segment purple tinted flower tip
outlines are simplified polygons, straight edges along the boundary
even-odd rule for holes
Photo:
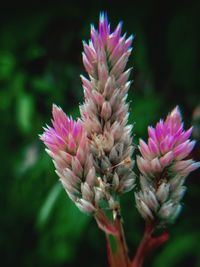
[[[53,116],[52,123],[53,127],[48,127],[44,129],[44,133],[40,137],[41,139],[47,147],[46,152],[52,157],[56,170],[57,175],[59,176],[62,183],[65,189],[69,196],[81,210],[88,213],[92,213],[95,209],[94,205],[94,193],[92,188],[90,185],[94,184],[96,176],[95,175],[95,170],[93,166],[93,159],[90,153],[88,144],[87,135],[85,131],[81,120],[74,121],[71,117],[66,116],[66,115],[60,107],[53,105],[52,112]]]
[[[81,140],[83,133],[83,128],[80,121],[75,121],[71,118],[67,117],[60,107],[53,105],[52,112],[53,116],[53,120],[52,121],[53,127],[47,127],[44,132],[40,137],[40,138],[50,150],[54,153],[59,153],[61,150],[72,153],[72,149],[74,154],[75,153],[76,145]]]
[[[148,175],[145,168],[147,165],[147,159],[149,162],[148,166],[151,166],[150,170],[150,175],[158,175],[158,173],[163,171],[167,167],[171,166],[171,170],[176,171],[178,168],[173,168],[173,164],[178,164],[176,162],[184,159],[189,156],[195,145],[195,141],[190,141],[189,138],[192,132],[192,127],[184,132],[182,119],[179,107],[177,106],[169,114],[165,120],[161,120],[157,123],[155,128],[151,127],[148,127],[148,134],[149,136],[148,141],[148,145],[142,141],[140,141],[140,150],[143,157],[145,161],[138,160],[139,165],[138,166],[140,170],[144,175]],[[186,174],[186,170],[188,171],[187,175],[193,170],[197,169],[200,164],[195,164],[190,167],[185,168],[185,172],[180,172]],[[159,166],[157,159],[159,160],[160,164]],[[142,165],[145,164],[145,166]]]
[[[109,34],[109,27],[108,23],[107,14],[105,12],[101,12],[99,18],[99,33],[100,37],[104,43],[105,41],[106,43],[107,38]]]
[[[99,24],[97,30],[92,24],[91,29],[91,39],[87,43],[83,42],[83,60],[84,66],[88,74],[87,78],[81,76],[84,92],[84,102],[80,109],[81,117],[85,128],[87,132],[87,136],[90,141],[91,149],[94,156],[100,177],[105,176],[105,182],[108,177],[113,177],[115,173],[115,179],[109,178],[109,184],[113,191],[124,192],[133,188],[134,176],[132,171],[121,179],[122,174],[114,170],[118,164],[125,165],[129,162],[128,166],[132,166],[133,162],[131,158],[132,154],[132,141],[131,132],[127,126],[128,118],[128,104],[126,103],[127,93],[131,83],[128,81],[131,69],[125,69],[130,55],[133,36],[126,38],[126,34],[122,35],[122,22],[112,31],[111,31],[106,12],[101,12],[99,18]],[[108,170],[106,175],[103,174],[102,166]],[[127,166],[122,167],[127,169]]]

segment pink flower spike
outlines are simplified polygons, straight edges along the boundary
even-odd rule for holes
[[[173,175],[176,173],[182,172],[183,168],[181,161],[187,157],[188,157],[195,145],[195,141],[190,141],[189,138],[192,132],[192,127],[185,132],[183,128],[183,124],[179,108],[177,107],[173,109],[171,113],[170,112],[164,122],[163,118],[156,124],[156,128],[149,126],[148,131],[149,138],[148,139],[148,144],[141,142],[139,148],[143,158],[139,160],[142,172],[144,175],[144,161],[147,167],[147,161],[149,161],[151,165],[151,170],[149,176],[155,175],[154,176],[158,177],[159,168],[161,173],[164,167],[165,175],[170,176],[173,170]],[[152,156],[153,157],[149,157],[149,151]],[[198,166],[196,163],[193,167]],[[184,169],[187,167],[185,164]],[[169,169],[169,174],[167,173]],[[146,173],[147,177],[149,175]]]
[[[121,36],[122,24],[120,23],[114,31],[111,31],[106,13],[101,13],[99,19],[99,26],[97,30],[91,25],[91,40],[88,44],[84,43],[83,61],[88,75],[89,83],[86,79],[82,78],[84,93],[84,102],[80,109],[81,116],[84,126],[94,159],[95,164],[99,177],[103,178],[105,183],[109,184],[110,192],[114,191],[120,193],[131,190],[135,179],[132,169],[133,164],[132,155],[132,142],[131,131],[127,126],[129,113],[128,112],[129,105],[126,101],[129,88],[131,83],[128,81],[130,70],[125,70],[127,62],[131,52],[130,48],[133,37],[126,38],[126,34]],[[76,156],[81,162],[84,158],[84,150],[79,148]],[[115,168],[113,164],[118,165],[123,169],[130,169],[130,173],[126,172],[126,175]],[[115,171],[119,177],[120,183],[118,186],[113,182]],[[126,165],[126,159],[131,162]]]
[[[52,149],[54,153],[58,153],[60,151],[70,151],[76,149],[76,144],[77,140],[79,143],[80,135],[82,135],[83,128],[79,121],[74,121],[66,116],[66,115],[62,110],[61,108],[56,106],[57,105],[53,105],[52,113],[53,115],[53,121],[52,119],[53,128],[49,127],[45,129],[44,133],[40,137],[41,139],[47,146],[51,151]]]
[[[67,117],[60,107],[53,105],[53,119],[52,121],[53,127],[46,127],[44,133],[40,137],[47,147],[48,147],[47,152],[52,158],[58,175],[65,189],[69,196],[82,211],[93,213],[95,208],[94,209],[94,203],[93,198],[94,194],[93,189],[89,188],[90,192],[88,193],[91,197],[89,200],[84,198],[84,192],[82,192],[83,186],[82,186],[90,172],[90,183],[95,184],[96,175],[93,169],[93,159],[91,154],[90,154],[88,141],[86,132],[80,119],[75,121],[71,118]]]

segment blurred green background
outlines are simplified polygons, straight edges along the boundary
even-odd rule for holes
[[[200,1],[122,1],[118,3],[114,1],[35,1],[24,3],[7,1],[1,6],[0,25],[0,117],[1,121],[0,140],[0,203],[1,207],[0,230],[0,266],[41,267],[76,267],[80,266],[95,267],[107,266],[106,247],[103,233],[98,229],[93,219],[83,214],[73,205],[60,185],[51,161],[44,150],[44,146],[38,139],[38,134],[42,132],[42,126],[50,123],[52,102],[58,104],[69,114],[76,118],[79,114],[78,104],[82,102],[83,94],[79,74],[85,74],[81,60],[82,40],[88,40],[90,22],[97,24],[99,11],[103,10],[107,11],[113,29],[120,20],[124,21],[124,30],[130,34],[135,33],[134,49],[128,65],[133,67],[132,78],[134,82],[129,92],[130,108],[130,122],[135,124],[134,133],[135,144],[140,136],[146,138],[147,125],[155,123],[160,117],[164,117],[175,105],[179,104],[187,127],[192,124],[195,126],[194,138],[199,139],[200,133],[200,15]],[[184,209],[176,224],[169,227],[170,237],[169,242],[152,255],[146,262],[147,267],[180,267],[189,266],[200,267],[200,218],[198,205],[200,201],[200,172],[196,171],[187,179],[188,191],[184,199]],[[142,235],[144,224],[135,208],[133,191],[122,198],[122,205],[125,229],[132,256]],[[193,155],[195,159],[200,160],[200,147],[198,142]]]

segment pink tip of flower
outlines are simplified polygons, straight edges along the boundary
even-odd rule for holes
[[[183,128],[183,124],[179,107],[177,105],[168,115],[165,121],[161,119],[157,124],[155,128],[151,127],[148,127],[148,146],[144,141],[140,140],[140,144],[139,149],[141,153],[143,158],[138,158],[137,160],[138,166],[141,172],[142,173],[150,176],[157,173],[162,171],[163,169],[172,165],[171,170],[183,176],[188,174],[199,167],[199,163],[191,163],[189,164],[181,162],[184,159],[189,156],[194,147],[196,142],[189,139],[191,135],[192,131],[192,127],[185,132]],[[147,167],[150,163],[151,168],[151,172],[148,173]]]
[[[76,150],[77,145],[80,141],[81,137],[83,134],[83,129],[82,124],[80,120],[76,121],[75,121],[71,118],[67,117],[60,107],[53,105],[52,112],[53,116],[53,120],[52,121],[53,127],[46,127],[44,133],[39,137],[52,152],[57,153],[60,151],[65,151],[73,154]]]
[[[183,143],[179,145],[175,148],[173,152],[174,152],[174,156],[176,160],[181,160],[188,156],[193,149],[195,145],[196,141],[191,141],[191,142],[188,140]]]
[[[108,23],[107,14],[104,12],[100,12],[99,21],[99,32],[100,36],[103,41],[104,42],[105,42],[108,36],[110,31]]]

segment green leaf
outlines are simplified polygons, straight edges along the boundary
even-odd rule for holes
[[[50,216],[53,209],[56,201],[62,189],[62,187],[60,183],[56,183],[51,190],[47,196],[47,197],[38,213],[37,224],[39,227],[43,227],[46,223],[48,220],[49,216]]]
[[[77,254],[76,252],[78,248],[78,242],[80,242],[82,234],[84,234],[87,225],[89,221],[90,217],[85,214],[81,213],[75,205],[67,196],[63,189],[59,192],[59,188],[53,188],[49,194],[43,206],[43,212],[40,212],[37,222],[42,223],[37,225],[42,226],[46,226],[38,228],[42,234],[40,237],[40,244],[41,252],[45,258],[48,263],[55,262],[58,264],[63,264],[67,262],[71,262],[75,258]],[[50,251],[47,256],[46,251]],[[53,239],[57,242],[52,242]]]
[[[32,121],[33,116],[34,104],[32,96],[27,94],[21,93],[18,97],[16,105],[16,110],[17,122],[19,127],[21,131],[27,133],[31,131],[32,129],[33,123],[33,119]]]

